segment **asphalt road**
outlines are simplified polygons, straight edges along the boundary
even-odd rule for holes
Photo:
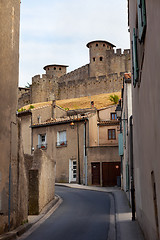
[[[28,240],[107,240],[109,225],[110,199],[107,193],[86,190],[76,189],[58,186],[56,188],[56,192],[63,200],[63,202],[57,210],[43,223],[33,232],[25,239]]]

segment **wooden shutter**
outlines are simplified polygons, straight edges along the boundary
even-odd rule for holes
[[[123,156],[123,135],[121,132],[118,136],[119,148],[119,155],[122,156]]]
[[[135,28],[133,30],[133,34],[132,49],[132,59],[133,75],[133,84],[135,88],[136,86],[137,81],[138,83],[138,75],[139,71],[138,66],[138,62],[137,47],[137,38]]]
[[[146,7],[145,0],[137,0],[138,14],[138,38],[140,42],[142,42],[144,38],[146,29]]]

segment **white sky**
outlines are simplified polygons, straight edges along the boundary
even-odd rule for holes
[[[21,87],[25,86],[27,82],[31,83],[32,77],[38,74],[44,74],[43,66],[50,64],[62,64],[69,65],[68,72],[89,63],[89,52],[86,46],[87,43],[94,40],[106,40],[116,45],[116,48],[130,48],[127,17],[127,0],[21,0],[21,15],[20,38],[20,71],[19,84]]]

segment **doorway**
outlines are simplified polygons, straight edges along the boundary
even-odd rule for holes
[[[77,163],[76,159],[72,160],[69,160],[69,183],[74,182],[76,182],[77,178]]]
[[[98,162],[94,162],[96,163],[91,163],[92,175],[92,185],[100,185],[100,163]]]
[[[102,178],[103,186],[116,186],[117,184],[117,177],[120,176],[120,162],[103,162],[102,165]]]

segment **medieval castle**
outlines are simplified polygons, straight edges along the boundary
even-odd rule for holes
[[[120,91],[122,86],[123,73],[131,71],[130,58],[130,50],[128,49],[121,52],[121,49],[114,50],[114,45],[106,41],[96,40],[88,43],[87,46],[89,49],[90,63],[83,66],[71,72],[67,73],[67,66],[54,64],[45,66],[44,69],[47,74],[37,75],[32,78],[32,85],[28,88],[19,88],[19,108],[25,105],[33,103],[50,101],[54,99],[58,100],[61,99],[76,98],[86,96]]]

